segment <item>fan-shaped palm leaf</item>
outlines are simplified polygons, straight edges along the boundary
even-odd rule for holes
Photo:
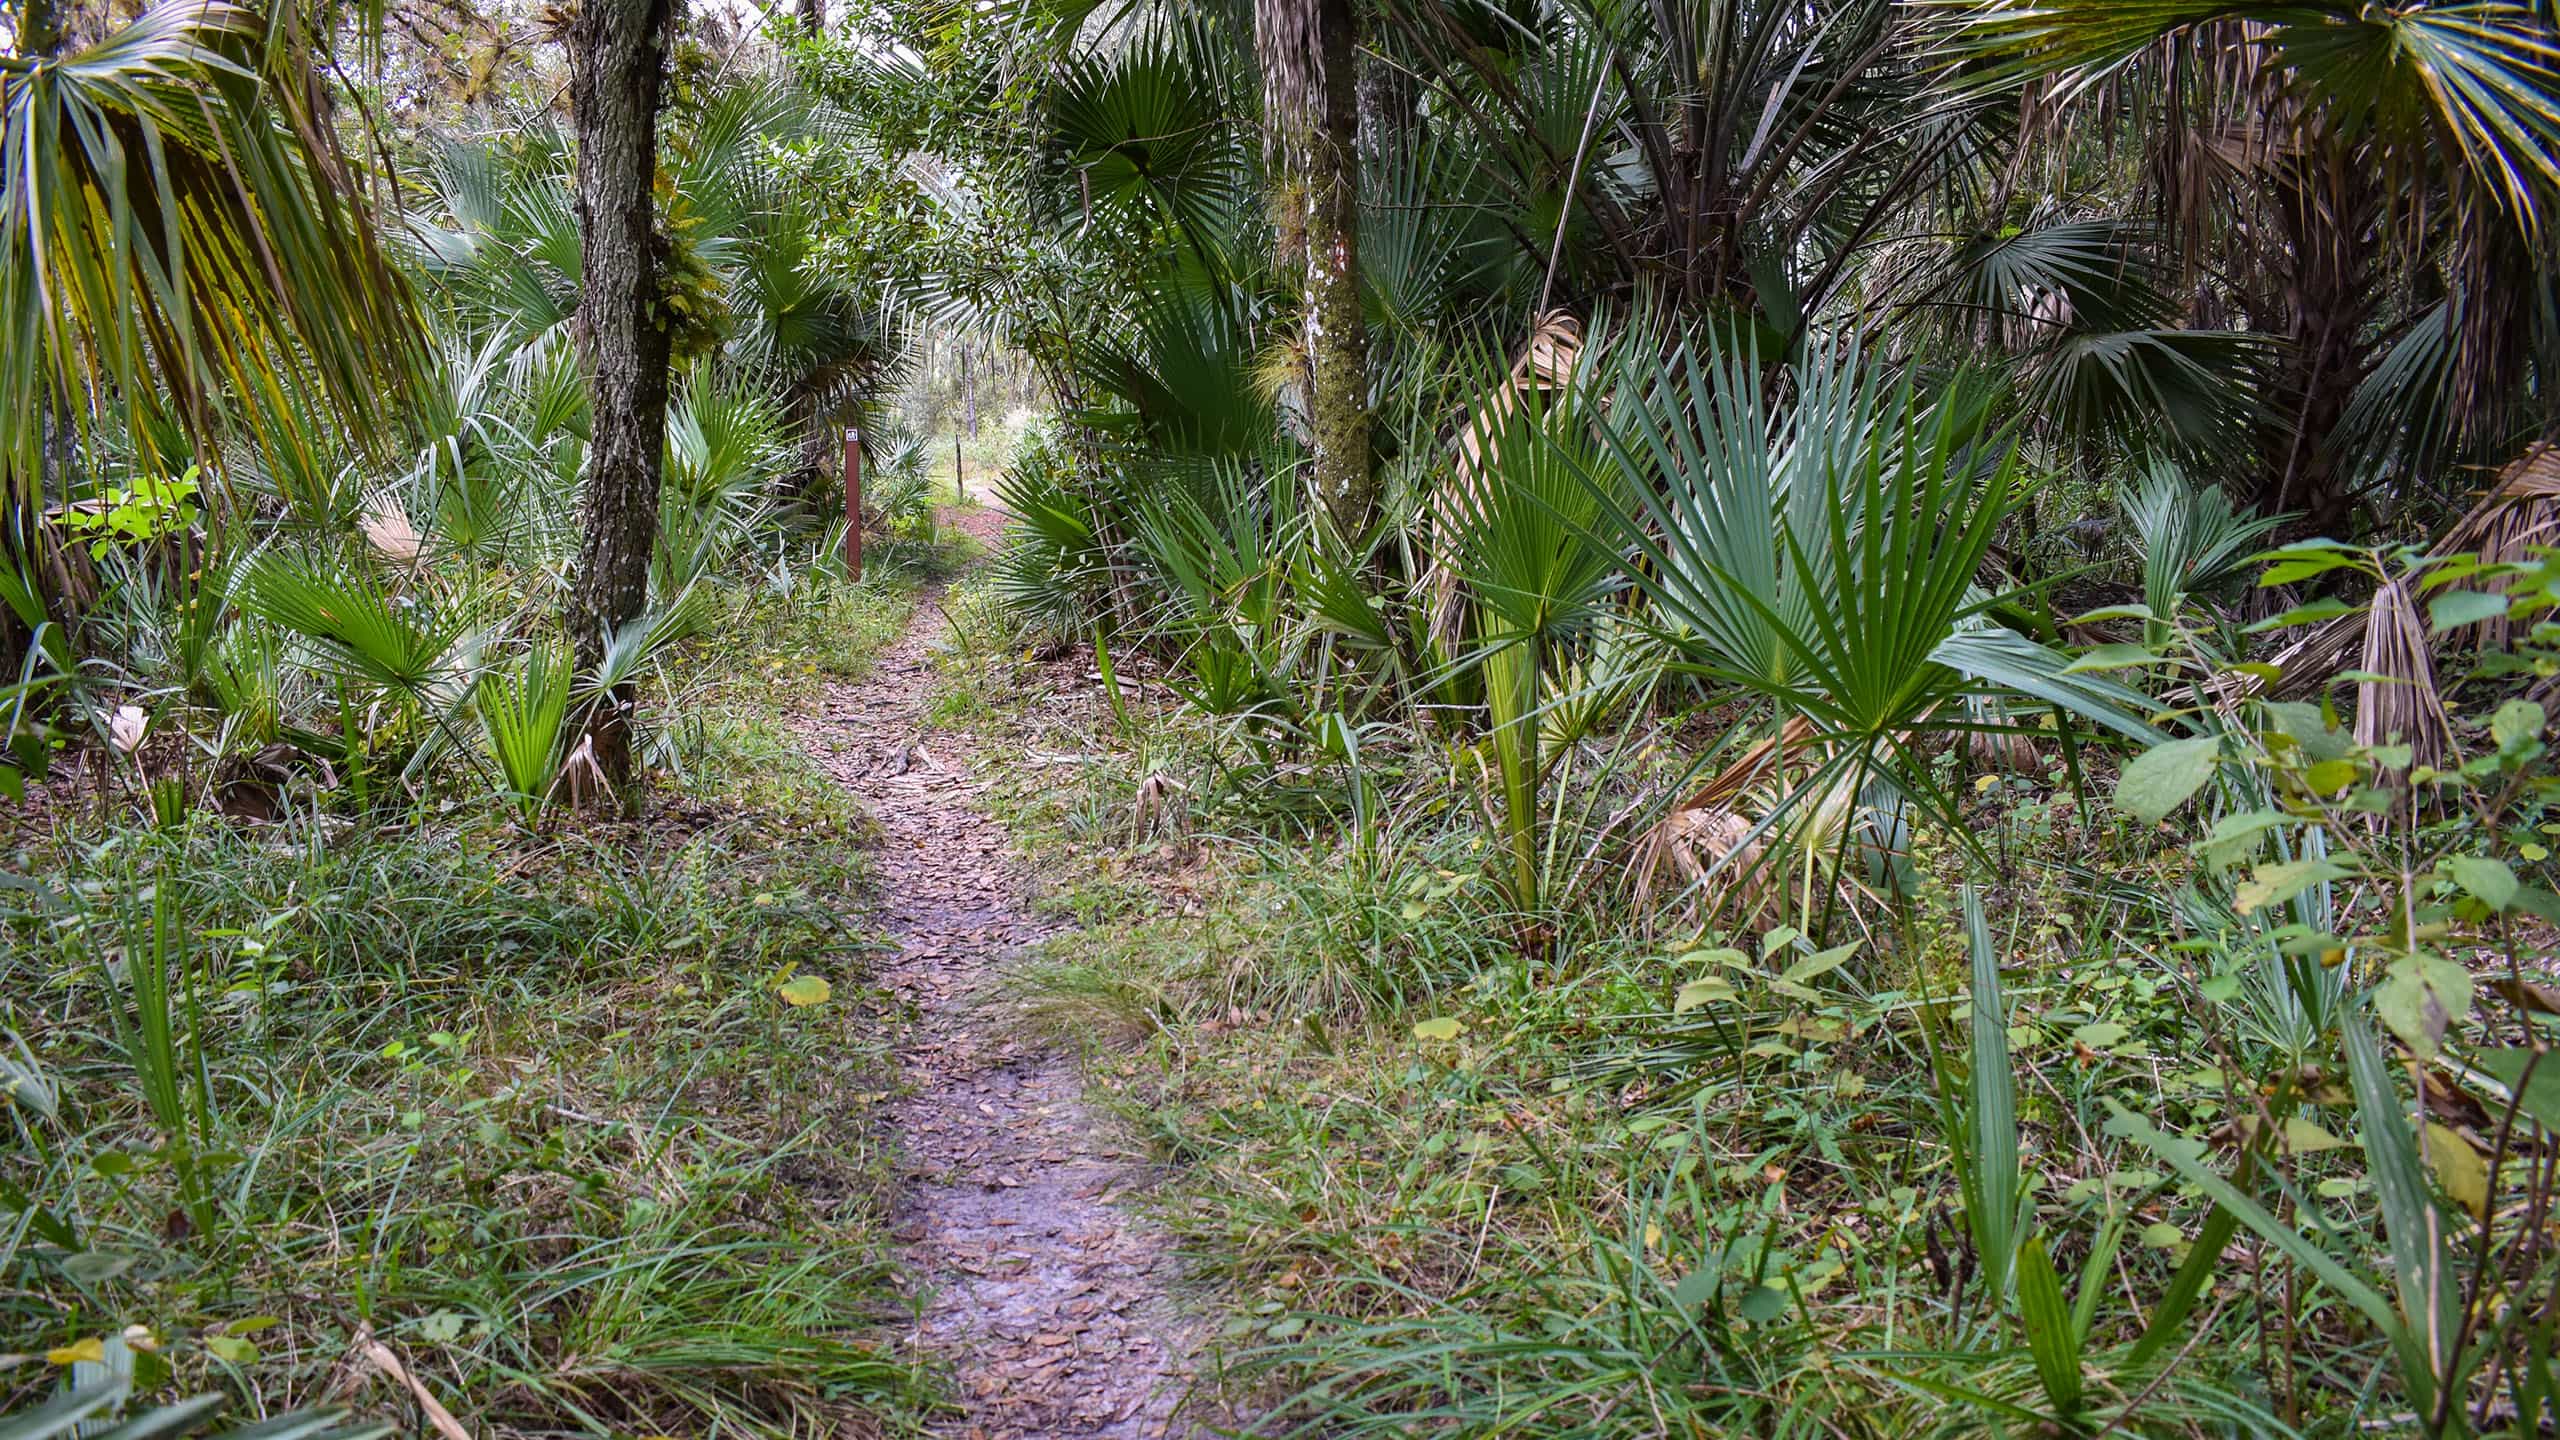
[[[1792,403],[1772,403],[1748,354],[1721,357],[1683,346],[1667,363],[1633,347],[1620,347],[1610,441],[1613,464],[1637,480],[1620,483],[1598,522],[1627,558],[1626,578],[1652,601],[1662,641],[1687,669],[1775,701],[1784,711],[1816,722],[1806,738],[1830,757],[1795,793],[1820,794],[1852,767],[1879,771],[1904,791],[1947,807],[1916,755],[1916,738],[1927,731],[1979,729],[1965,701],[1996,691],[2023,693],[2131,735],[2150,736],[2144,697],[2118,684],[2068,672],[2064,658],[1982,618],[2001,597],[1975,583],[2018,486],[2013,454],[1985,429],[1982,391],[1963,380],[1932,391],[1882,381],[1854,350],[1812,354],[1791,369]]]
[[[93,423],[88,396],[148,413],[167,406],[203,454],[215,454],[230,422],[243,421],[276,467],[312,474],[330,445],[313,422],[334,419],[361,443],[387,435],[409,383],[417,328],[405,288],[383,261],[304,72],[310,37],[225,0],[167,0],[83,51],[0,67],[0,438],[9,494],[25,500],[40,473],[43,438],[64,414],[85,431]],[[162,452],[160,428],[144,422],[125,431],[144,467],[178,469],[189,457]]]
[[[572,658],[564,646],[539,641],[524,652],[521,669],[496,668],[483,675],[474,693],[473,704],[506,790],[506,798],[529,823],[548,800],[557,781],[564,755],[565,723],[572,692]]]
[[[1044,190],[1056,224],[1068,230],[1099,224],[1201,239],[1226,233],[1247,203],[1251,161],[1225,97],[1239,92],[1225,73],[1222,50],[1204,35],[1198,22],[1189,20],[1147,30],[1135,43],[1078,56],[1060,71],[1048,101],[1051,132]]]
[[[454,634],[444,626],[419,618],[420,607],[403,602],[359,572],[290,553],[270,552],[251,564],[245,589],[245,606],[255,615],[316,643],[329,666],[343,676],[416,697],[443,678]]]
[[[2228,21],[2251,21],[2250,39],[2282,62],[2303,101],[2341,127],[2370,130],[2408,164],[2424,170],[2448,160],[2465,168],[2529,228],[2538,227],[2554,187],[2560,187],[2560,45],[2545,9],[2510,3],[2418,3],[2386,7],[2339,2],[2283,6],[2215,0],[1934,0],[1955,21],[1947,51],[1971,65],[1970,85],[2004,84],[2030,75],[2066,77],[2059,98],[2103,82],[2164,39]]]

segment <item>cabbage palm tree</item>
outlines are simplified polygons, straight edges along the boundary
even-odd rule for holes
[[[1263,73],[1268,119],[1290,188],[1281,205],[1298,225],[1303,264],[1301,311],[1313,484],[1338,535],[1356,538],[1365,528],[1377,496],[1370,438],[1368,351],[1360,265],[1360,186],[1355,64],[1357,26],[1354,0],[1255,0],[1255,48]]]
[[[1481,175],[1508,220],[1506,231],[1481,237],[1527,274],[1523,300],[1579,304],[1639,281],[1693,306],[1741,304],[1789,331],[1854,278],[1861,258],[1947,195],[1962,195],[1990,172],[1998,140],[1976,107],[1936,105],[1903,37],[1902,7],[1883,0],[1549,0],[1505,7],[1457,0],[1381,0],[1380,46],[1429,86],[1428,104],[1474,152],[1452,175]]]
[[[2496,456],[2550,414],[2550,376],[2531,378],[2552,285],[2550,210],[2560,190],[2560,40],[2547,5],[2464,3],[2262,5],[2212,0],[1948,0],[1937,8],[1959,90],[1977,96],[2013,88],[2055,167],[2069,162],[2075,128],[2129,115],[2144,146],[2142,180],[2163,237],[2210,310],[2227,307],[2278,344],[2265,391],[2253,501],[2263,510],[2302,510],[2317,529],[2341,525],[2358,485],[2443,458],[2454,440]]]
[[[271,17],[227,0],[165,0],[95,43],[53,54],[24,35],[25,51],[0,59],[0,457],[0,513],[15,531],[45,498],[48,457],[113,428],[144,470],[175,470],[198,458],[218,464],[230,440],[246,435],[267,465],[312,474],[336,433],[372,445],[392,433],[415,366],[417,326],[406,288],[383,260],[354,168],[336,146],[309,63],[315,41],[286,9]]]

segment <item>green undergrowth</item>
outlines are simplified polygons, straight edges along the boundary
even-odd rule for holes
[[[152,1394],[229,1390],[270,1408],[347,1396],[365,1411],[415,1417],[410,1400],[363,1358],[370,1335],[476,1435],[864,1434],[906,1430],[931,1402],[926,1383],[894,1345],[905,1311],[883,1234],[890,1182],[876,1117],[893,1078],[889,1005],[868,983],[878,945],[866,915],[868,822],[786,723],[823,677],[857,677],[908,613],[902,588],[817,586],[746,600],[672,663],[662,768],[643,821],[595,825],[564,813],[531,830],[478,794],[425,795],[402,813],[340,816],[333,795],[286,823],[244,828],[205,813],[176,828],[148,827],[130,802],[63,808],[50,828],[23,819],[0,859],[0,1027],[18,1091],[0,1161],[0,1353],[0,1409],[44,1392],[61,1364],[130,1337]]]
[[[1472,815],[1410,782],[1407,809],[1360,847],[1319,767],[1293,804],[1268,794],[1210,799],[1216,733],[1150,704],[1121,732],[1078,655],[1049,661],[962,639],[944,673],[950,713],[997,743],[994,798],[1082,931],[1055,940],[1023,985],[1033,1016],[1085,1049],[1098,1091],[1176,1178],[1157,1199],[1216,1318],[1212,1380],[1262,1434],[1555,1436],[1999,1434],[2042,1404],[2039,1372],[2005,1301],[1987,1299],[1963,1193],[1970,958],[1958,894],[1978,888],[2009,1014],[2024,1212],[2068,1289],[2088,1292],[2088,1413],[2131,1435],[2344,1434],[2393,1419],[2378,1389],[2388,1350],[2335,1295],[2295,1271],[2261,1285],[2272,1254],[2242,1236],[2209,1278],[2174,1364],[2126,1354],[2204,1227],[2210,1200],[2110,1124],[2118,1109],[2199,1134],[2247,1124],[2259,1077],[2225,1069],[2234,1052],[2265,1053],[2251,1004],[2203,983],[2216,964],[2169,905],[2183,862],[2071,785],[2059,760],[1964,786],[1972,847],[1925,832],[1914,847],[1916,890],[1900,910],[1806,917],[1779,904],[1745,922],[1638,909],[1620,894],[1525,923],[1503,910]],[[2324,1226],[2369,1232],[2377,1211],[2340,1087],[2302,1116],[2289,1174]],[[1850,943],[1817,949],[1790,921],[1827,918]]]

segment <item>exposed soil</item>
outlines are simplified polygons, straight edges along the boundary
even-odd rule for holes
[[[939,1432],[972,1440],[1084,1437],[1159,1440],[1202,1433],[1179,1418],[1195,1338],[1167,1293],[1177,1271],[1164,1239],[1114,1202],[1151,1181],[1149,1169],[1086,1110],[1074,1060],[1028,1036],[1000,991],[1007,963],[1059,927],[1030,913],[1027,876],[1008,859],[1006,833],[977,809],[964,738],[921,728],[933,692],[929,647],[946,623],[929,593],[908,630],[861,684],[831,686],[809,724],[821,761],[863,800],[885,832],[877,864],[887,923],[902,952],[881,970],[881,982],[916,1009],[919,1021],[902,1057],[907,1092],[891,1116],[905,1171],[896,1234],[926,1292],[915,1344],[950,1372],[962,1411]]]

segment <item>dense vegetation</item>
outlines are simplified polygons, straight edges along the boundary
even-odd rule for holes
[[[909,4],[751,14],[619,0],[548,11],[18,3],[0,73],[0,709],[8,739],[0,962],[0,1389],[25,1440],[114,1413],[143,1429],[207,1424],[185,1395],[361,1432],[328,1404],[499,1434],[859,1433],[924,1425],[953,1387],[900,1347],[881,1101],[901,1018],[868,976],[860,817],[805,753],[812,671],[855,676],[946,565],[928,477],[1002,444],[1006,543],[951,593],[938,722],[987,732],[1003,808],[1083,927],[1020,974],[1019,995],[1176,1177],[1157,1203],[1224,1338],[1201,1358],[1200,1413],[1298,1435],[2536,1435],[2560,1429],[2560,920],[2548,714],[2560,669],[2560,35],[2550,5],[1466,0]],[[863,503],[841,488],[845,430],[862,432]]]

